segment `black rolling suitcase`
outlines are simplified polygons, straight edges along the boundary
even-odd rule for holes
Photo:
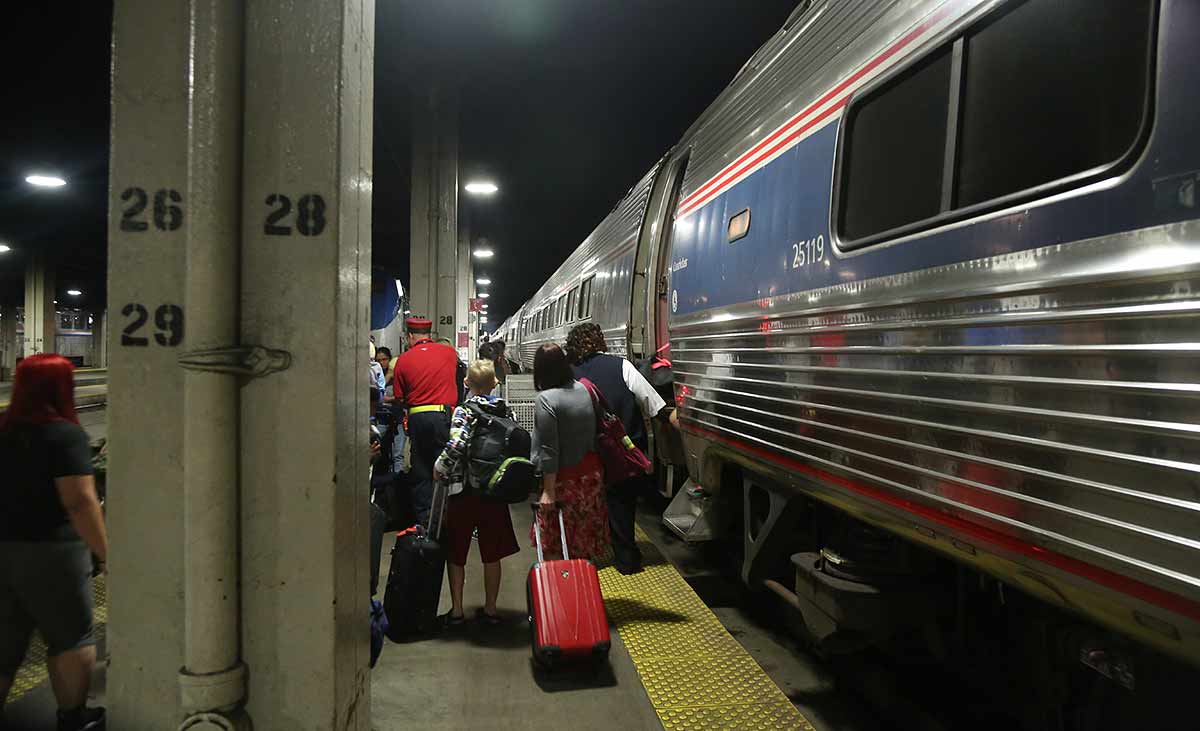
[[[392,552],[391,563],[384,600],[384,609],[389,621],[388,638],[395,642],[411,641],[432,633],[435,628],[446,560],[446,550],[438,539],[444,517],[447,497],[447,486],[435,483],[429,526],[416,525],[398,533]]]

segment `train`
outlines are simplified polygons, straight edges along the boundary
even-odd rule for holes
[[[1193,728],[1186,694],[1200,676],[1200,142],[1199,4],[1189,0],[821,0],[802,2],[683,136],[641,179],[539,289],[495,331],[518,366],[529,369],[536,349],[584,321],[601,325],[612,351],[636,360],[661,354],[672,362],[691,494],[736,555],[746,585],[797,610],[812,646],[832,654],[870,649],[889,657],[923,657],[987,688],[1011,687],[1008,709],[1027,728]]]

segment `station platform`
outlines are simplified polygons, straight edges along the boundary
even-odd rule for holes
[[[809,723],[639,528],[639,541],[645,557],[645,570],[628,577],[605,565],[599,573],[614,640],[609,665],[597,671],[542,672],[533,666],[525,604],[525,578],[536,552],[528,546],[529,512],[520,505],[513,507],[514,522],[523,552],[506,560],[499,604],[505,622],[492,628],[472,622],[424,640],[401,644],[387,643],[372,676],[372,728],[377,729],[526,729],[542,723],[568,723],[572,729],[812,729]],[[44,646],[34,646],[10,697],[9,720],[11,727],[31,731],[53,728],[53,698],[45,681]],[[482,602],[482,569],[473,550],[467,568],[466,607],[469,617]],[[104,579],[95,580],[98,625],[106,618]],[[103,704],[104,674],[102,667],[94,686],[97,704]],[[391,537],[385,541],[382,575],[386,575]],[[442,610],[449,606],[448,590],[443,589]]]

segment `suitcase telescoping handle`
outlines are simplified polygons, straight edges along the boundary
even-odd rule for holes
[[[543,563],[544,559],[543,554],[543,548],[538,519],[541,503],[531,503],[534,514],[534,529],[537,552],[537,559],[539,564]],[[562,503],[555,501],[555,506],[558,517],[563,558],[565,560],[569,560],[563,517]]]

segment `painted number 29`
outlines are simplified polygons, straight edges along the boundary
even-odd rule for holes
[[[823,234],[816,237],[798,242],[792,244],[792,263],[791,268],[797,269],[812,265],[824,259],[825,244]]]
[[[155,332],[153,334],[155,342],[162,347],[174,347],[180,344],[184,335],[184,311],[178,304],[163,304],[156,308],[154,315]],[[148,308],[140,303],[131,303],[124,306],[121,311],[122,315],[130,320],[122,330],[121,345],[127,347],[147,347],[151,339],[140,333],[150,318]]]

